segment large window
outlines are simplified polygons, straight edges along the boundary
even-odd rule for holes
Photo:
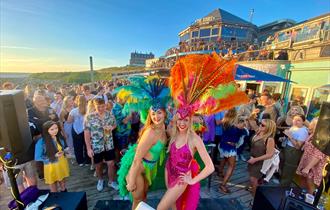
[[[222,36],[227,37],[235,37],[246,38],[248,33],[248,29],[244,28],[225,27],[222,27],[221,34]]]
[[[210,29],[201,29],[200,32],[200,37],[206,37],[210,36]]]
[[[280,32],[278,35],[278,41],[280,42],[288,40],[291,36],[290,32]]]
[[[199,31],[193,31],[192,34],[192,38],[197,38],[199,33]]]
[[[213,28],[212,31],[212,35],[218,35],[219,33],[219,28]]]
[[[295,42],[305,41],[311,39],[315,39],[319,37],[320,26],[322,25],[318,24],[316,25],[307,25],[302,28],[302,30],[298,31],[295,35]]]
[[[190,33],[187,33],[185,34],[180,37],[180,41],[185,41],[189,39],[190,37]]]
[[[308,88],[295,87],[292,89],[291,100],[291,101],[295,101],[294,100],[298,101],[302,103],[305,103],[305,100],[308,92]]]
[[[276,84],[269,83],[265,83],[264,87],[264,91],[266,89],[272,94],[276,93],[276,92],[278,85]]]
[[[318,115],[321,107],[321,104],[326,101],[327,101],[328,97],[330,93],[329,89],[325,88],[319,88],[314,90],[313,94],[309,107],[307,117],[308,120],[311,120]]]

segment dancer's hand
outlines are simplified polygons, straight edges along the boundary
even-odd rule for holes
[[[182,182],[187,184],[191,185],[195,184],[195,182],[192,177],[191,175],[191,171],[186,172],[188,173],[181,173],[180,178]]]
[[[128,183],[126,186],[126,187],[129,192],[133,192],[136,188],[136,185],[134,184]]]

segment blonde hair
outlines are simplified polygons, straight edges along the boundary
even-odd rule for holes
[[[94,100],[89,100],[87,104],[87,108],[86,115],[88,115],[93,112],[95,111],[95,107]]]
[[[137,142],[139,142],[140,138],[147,129],[151,127],[152,128],[153,128],[152,126],[153,124],[150,113],[150,109],[149,109],[147,117],[145,123],[143,127],[140,131],[139,133],[139,137]],[[166,111],[164,109],[160,109],[165,113],[165,119],[166,117]]]
[[[81,95],[78,95],[76,99],[77,107],[78,105],[79,112],[81,115],[85,115],[87,110],[87,102],[85,96]]]
[[[171,130],[170,139],[168,148],[167,152],[169,152],[171,146],[175,141],[179,132],[179,131],[177,127],[177,121],[179,118],[178,114],[175,114],[173,118],[173,126]],[[195,132],[194,132],[193,128],[192,117],[189,117],[190,121],[190,126],[188,126],[187,133],[188,140],[193,138]]]
[[[73,100],[73,97],[71,96],[66,96],[65,98],[64,96],[63,103],[60,114],[60,119],[63,123],[64,121],[64,117],[68,112],[67,110],[68,106],[68,102],[70,99]]]
[[[313,118],[311,122],[310,122],[308,127],[309,133],[314,133],[314,132],[316,128],[317,123],[319,118],[318,117],[314,117],[316,118]]]
[[[270,138],[274,138],[276,133],[276,124],[273,120],[269,119],[264,119],[261,121],[265,123],[265,127],[266,129],[262,137],[263,138],[267,139]]]
[[[26,85],[24,89],[24,93],[25,97],[29,98],[27,97],[33,97],[33,93],[32,86],[28,84],[29,85]]]
[[[230,109],[226,112],[224,117],[222,121],[224,128],[226,129],[231,126],[234,125],[234,124],[237,120],[237,113],[235,108],[231,108],[233,109]]]

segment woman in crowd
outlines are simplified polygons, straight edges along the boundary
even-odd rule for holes
[[[219,175],[223,180],[219,187],[222,192],[226,194],[230,192],[226,185],[230,178],[235,168],[236,163],[237,149],[240,138],[244,135],[248,135],[244,128],[245,124],[245,121],[241,119],[237,121],[237,115],[234,107],[226,112],[225,116],[223,120],[223,132],[222,139],[219,145],[219,150],[221,159],[219,169]],[[225,174],[223,173],[224,169],[226,163],[228,163],[228,167]]]
[[[62,122],[67,144],[70,150],[69,151],[70,155],[74,155],[74,150],[72,134],[72,123],[69,123],[68,120],[69,114],[74,107],[74,104],[73,97],[69,96],[65,96],[63,100],[62,110],[61,110],[59,118],[60,118],[60,122]]]
[[[287,143],[286,147],[284,149],[284,163],[281,178],[281,185],[284,186],[290,186],[301,157],[302,155],[302,151],[301,149],[305,141],[307,140],[308,136],[308,131],[306,127],[304,125],[305,117],[304,115],[300,115],[298,114],[293,117],[292,127],[291,128],[284,131],[284,133],[287,137],[288,142]]]
[[[118,172],[118,179],[120,194],[125,197],[129,192],[133,200],[132,209],[135,209],[141,201],[146,201],[148,188],[152,183],[157,174],[157,166],[163,162],[165,155],[165,146],[167,142],[167,137],[165,127],[165,123],[166,113],[165,109],[170,98],[168,89],[165,85],[165,80],[155,77],[136,77],[131,79],[132,84],[129,86],[124,86],[119,89],[126,90],[131,97],[125,105],[124,110],[129,111],[140,111],[140,116],[147,116],[146,119],[142,117],[141,118],[144,123],[144,127],[140,132],[137,143],[130,147],[122,158],[120,168]]]
[[[323,177],[323,172],[322,174],[323,169],[327,162],[329,162],[329,158],[312,144],[314,133],[318,119],[314,118],[310,124],[309,129],[310,135],[303,148],[304,152],[301,159],[297,169],[296,173],[302,177],[302,181],[304,186],[307,188],[307,192],[311,194],[313,194],[315,188],[319,186]]]
[[[58,184],[62,193],[67,191],[65,183],[65,178],[69,177],[69,169],[67,160],[65,156],[65,152],[67,152],[67,147],[65,141],[61,136],[59,131],[59,127],[58,123],[52,121],[48,121],[43,124],[42,138],[38,140],[35,149],[35,160],[44,162],[44,176],[46,184],[50,185],[50,192],[58,192]]]
[[[84,164],[89,164],[90,162],[89,158],[88,158],[84,137],[84,129],[83,125],[87,107],[87,103],[86,99],[84,95],[80,95],[76,97],[76,99],[77,107],[71,110],[68,117],[67,122],[69,123],[73,123],[72,130],[73,143],[76,160],[79,165],[80,166],[84,166]]]
[[[263,174],[260,171],[263,165],[263,161],[269,159],[273,156],[275,149],[275,143],[274,139],[276,128],[275,122],[269,119],[264,119],[261,123],[258,131],[252,139],[251,146],[251,157],[248,161],[248,168],[250,179],[250,184],[252,188],[252,193],[254,197],[258,184],[258,181],[261,179]]]
[[[190,55],[180,58],[171,70],[170,82],[171,94],[178,109],[173,121],[173,130],[169,147],[169,157],[166,164],[165,178],[167,189],[157,208],[158,210],[177,209],[186,209],[193,210],[197,208],[199,199],[200,181],[210,175],[214,170],[214,166],[210,157],[207,152],[202,140],[192,129],[192,122],[193,115],[197,113],[203,115],[212,115],[224,109],[228,109],[240,103],[248,102],[245,93],[239,92],[235,85],[233,75],[234,64],[233,60],[224,60],[214,53],[211,55]],[[194,156],[197,152],[205,165],[204,169],[199,172],[199,164],[194,160]]]

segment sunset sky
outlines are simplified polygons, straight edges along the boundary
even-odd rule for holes
[[[158,57],[163,55],[167,49],[178,44],[178,32],[190,25],[193,21],[206,15],[218,7],[247,20],[249,19],[249,12],[252,7],[255,11],[253,21],[257,26],[281,19],[288,18],[299,22],[329,12],[329,0],[323,0],[230,0],[163,0],[159,1],[151,0],[79,0],[0,0],[0,72],[34,72],[57,71],[80,71],[89,69],[89,55],[94,56],[94,69],[115,66],[123,66],[128,64],[130,53],[134,51],[143,52],[152,52]]]

